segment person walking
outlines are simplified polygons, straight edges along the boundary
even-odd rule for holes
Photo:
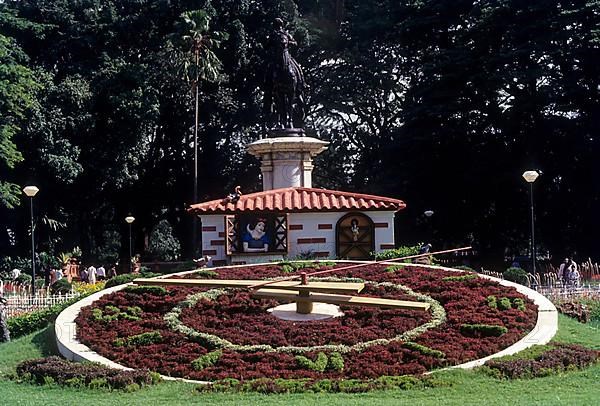
[[[96,268],[92,265],[88,268],[88,283],[93,284],[95,284],[97,280],[97,272]]]
[[[97,281],[102,281],[106,279],[106,271],[102,264],[96,270]]]

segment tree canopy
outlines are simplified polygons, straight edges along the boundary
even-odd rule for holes
[[[210,49],[221,65],[218,83],[200,75],[199,112],[199,201],[223,197],[239,183],[245,193],[260,189],[258,162],[245,153],[245,145],[259,137],[265,39],[274,18],[282,16],[299,45],[293,52],[304,69],[310,87],[307,115],[309,133],[331,142],[329,150],[317,159],[314,180],[317,186],[403,198],[409,207],[397,215],[397,239],[407,244],[430,239],[436,247],[473,244],[487,262],[501,262],[504,257],[526,252],[529,235],[529,187],[520,177],[525,169],[538,169],[543,173],[534,185],[538,250],[598,258],[593,235],[600,226],[600,163],[598,159],[600,116],[600,1],[592,0],[522,2],[513,0],[475,2],[440,0],[407,1],[315,0],[282,1],[210,0],[187,2],[172,0],[87,0],[83,1],[15,0],[0,3],[0,194],[4,207],[0,208],[0,251],[14,255],[25,250],[28,213],[18,207],[20,187],[31,181],[39,186],[40,248],[54,251],[79,246],[92,255],[127,235],[123,217],[134,212],[136,252],[143,251],[153,229],[170,226],[186,252],[190,252],[191,220],[183,210],[192,201],[194,113],[194,95],[180,67],[189,65],[189,56],[172,42],[183,30],[181,15],[201,13],[210,19],[211,30],[224,33],[220,47]],[[63,229],[44,228],[43,217],[67,224]],[[422,213],[429,208],[436,214],[428,218]]]

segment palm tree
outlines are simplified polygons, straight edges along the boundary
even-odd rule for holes
[[[224,32],[210,32],[210,18],[204,10],[185,11],[181,16],[181,20],[178,24],[181,35],[188,57],[184,59],[184,71],[195,97],[195,119],[193,147],[194,151],[194,171],[193,194],[193,203],[197,203],[198,197],[198,130],[199,108],[199,84],[201,79],[210,82],[218,81],[220,76],[221,62],[213,51],[228,36]],[[197,217],[194,215],[193,222],[192,256],[196,254],[198,237],[197,222]]]

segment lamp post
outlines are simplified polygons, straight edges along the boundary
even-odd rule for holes
[[[35,268],[35,249],[34,228],[33,205],[33,197],[39,192],[39,188],[35,186],[32,185],[24,187],[23,191],[30,199],[30,206],[31,228],[32,255],[32,270],[31,277],[32,275],[31,288],[32,296],[35,296],[35,279],[36,275]]]
[[[532,272],[535,279],[536,273],[536,264],[535,259],[536,255],[535,246],[534,218],[534,211],[533,188],[533,184],[540,174],[534,170],[529,170],[524,172],[522,176],[525,180],[530,186],[530,200],[531,222],[531,250]]]
[[[434,214],[434,211],[430,209],[426,210],[423,213],[426,218],[429,236],[428,234],[429,243],[430,242],[433,236],[433,228],[431,220],[431,218]]]
[[[135,220],[136,219],[132,215],[128,215],[125,219],[129,226],[129,254],[130,274],[133,270],[132,257],[132,224]]]

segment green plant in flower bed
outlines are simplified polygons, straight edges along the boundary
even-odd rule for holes
[[[382,390],[402,390],[421,389],[453,386],[450,381],[431,376],[414,376],[405,375],[401,376],[382,376],[375,379],[362,380],[358,379],[337,380],[333,379],[275,379],[263,378],[244,381],[230,378],[216,381],[208,385],[197,386],[197,390],[201,392],[225,392],[238,393],[257,392],[269,394],[278,393],[304,393],[308,392],[319,393],[361,393]]]
[[[410,256],[417,255],[419,251],[423,244],[418,244],[413,246],[402,246],[394,249],[384,250],[379,252],[375,252],[371,253],[375,260],[388,260]],[[410,260],[406,260],[406,262],[410,263]]]
[[[491,295],[486,298],[486,302],[489,308],[496,309],[498,308],[497,300],[496,296],[492,295]]]
[[[125,292],[142,295],[146,294],[150,294],[159,296],[166,295],[168,291],[164,287],[158,286],[147,286],[143,285],[141,286],[129,286],[125,288]]]
[[[132,370],[128,371],[109,368],[98,364],[90,363],[74,363],[55,356],[50,357],[23,361],[16,368],[17,376],[24,380],[39,384],[57,384],[65,386],[114,389],[129,391],[135,390],[141,387],[158,383],[160,379],[159,374],[143,370]]]
[[[508,330],[506,327],[497,325],[477,324],[462,324],[460,328],[461,333],[467,336],[494,337],[498,337],[506,333]]]
[[[598,361],[600,356],[600,352],[577,345],[556,344],[551,348],[546,350],[532,359],[521,359],[493,360],[486,362],[484,370],[495,377],[512,379],[519,378],[531,378],[551,375],[563,372],[581,369],[585,368]]]
[[[299,270],[304,269],[311,269],[316,270],[320,269],[324,267],[334,266],[336,262],[320,261],[284,261],[277,263],[281,268],[282,272],[287,273],[293,273]]]
[[[328,362],[328,358],[327,354],[323,352],[319,352],[317,355],[316,360],[312,361],[307,357],[300,355],[295,356],[296,361],[301,368],[307,369],[319,372],[323,372],[327,368]]]
[[[445,353],[441,351],[430,348],[431,347],[424,346],[414,342],[405,342],[404,344],[403,342],[403,347],[420,352],[422,354],[431,356],[435,358],[441,358],[439,359],[445,358]]]
[[[131,273],[119,275],[108,280],[105,285],[105,288],[108,288],[132,282],[134,279],[141,278],[150,278],[162,275],[160,273],[142,272],[139,274],[135,274]]]
[[[476,273],[476,271],[471,267],[465,265],[461,265],[459,266],[455,266],[451,268],[456,269],[466,271],[470,273]]]
[[[222,354],[222,350],[215,350],[199,357],[192,361],[192,368],[197,371],[199,371],[205,368],[212,366],[216,364],[220,358]]]
[[[100,308],[96,308],[92,309],[92,317],[97,321],[102,321],[108,323],[119,319],[124,320],[136,321],[140,319],[143,312],[139,306],[128,306],[125,311],[122,311],[117,307],[110,305],[106,305],[103,310]]]
[[[159,331],[151,331],[131,336],[124,338],[118,338],[114,340],[113,345],[117,347],[128,346],[138,346],[154,344],[161,342],[163,338]]]
[[[467,281],[478,278],[477,274],[467,274],[465,275],[455,276],[451,276],[443,278],[442,277],[442,281],[447,282],[458,282]]]
[[[512,304],[509,298],[505,297],[503,297],[499,300],[498,304],[498,308],[501,310],[507,310],[512,308]]]
[[[212,270],[207,269],[203,269],[194,273],[193,275],[199,278],[203,278],[208,279],[218,277],[219,273]]]
[[[386,272],[393,273],[397,271],[401,271],[404,270],[405,267],[401,265],[392,265],[385,268],[385,270]]]
[[[524,300],[521,298],[514,298],[513,300],[513,304],[517,309],[521,311],[525,311],[526,310],[526,306]]]

